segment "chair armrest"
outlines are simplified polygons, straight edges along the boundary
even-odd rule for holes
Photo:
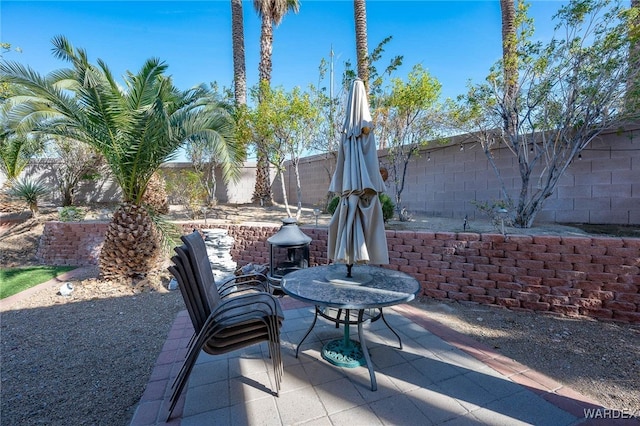
[[[268,293],[249,293],[225,300],[216,307],[211,313],[201,331],[215,329],[217,324],[224,324],[226,328],[234,323],[241,323],[250,319],[266,321],[266,317],[276,317],[283,319],[284,317],[277,299]],[[248,307],[252,307],[250,311],[245,310]]]
[[[221,282],[223,284],[228,283],[226,282],[230,281],[249,279],[263,281],[267,282],[268,280],[267,276],[265,274],[259,273],[248,273],[246,274],[241,274],[231,275],[228,277],[224,278]]]
[[[270,307],[273,312],[277,314],[279,303],[276,298],[271,294],[263,292],[253,292],[238,295],[235,297],[226,299],[216,306],[212,312],[211,315],[226,309],[249,305],[255,303],[265,304]]]
[[[268,282],[256,278],[250,279],[246,279],[255,276],[253,275],[246,275],[248,276],[231,277],[222,282],[222,284],[218,286],[218,291],[222,299],[223,298],[234,293],[247,291],[253,289],[263,292],[269,292]],[[241,281],[237,281],[238,277],[243,279]]]

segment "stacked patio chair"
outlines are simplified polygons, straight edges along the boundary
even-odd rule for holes
[[[195,331],[189,345],[183,365],[174,382],[167,421],[171,416],[201,350],[213,355],[225,353],[265,341],[269,343],[269,352],[273,363],[275,382],[275,395],[278,397],[283,371],[280,349],[280,329],[284,317],[279,303],[275,297],[269,293],[265,276],[259,274],[251,276],[233,276],[216,286],[206,251],[206,247],[200,234],[196,231],[181,238],[185,245],[174,248],[177,254],[172,257],[173,265],[168,268],[177,280]]]

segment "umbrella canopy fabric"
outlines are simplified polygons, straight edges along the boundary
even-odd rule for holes
[[[337,263],[344,263],[348,265],[368,263],[375,264],[389,264],[388,252],[382,207],[378,197],[379,193],[384,192],[386,188],[379,169],[375,139],[372,129],[372,121],[364,85],[361,80],[355,80],[351,85],[336,168],[328,191],[340,194],[340,201],[329,224],[328,257]]]

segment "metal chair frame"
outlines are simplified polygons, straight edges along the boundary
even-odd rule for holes
[[[195,231],[193,233],[182,237],[183,246],[175,248],[176,255],[172,257],[173,265],[168,268],[177,280],[194,328],[194,334],[189,343],[185,360],[173,383],[167,420],[169,420],[201,350],[214,355],[226,353],[267,340],[275,378],[275,389],[274,394],[278,397],[283,373],[283,367],[280,346],[280,330],[284,317],[278,300],[269,293],[265,275],[231,277],[218,286],[215,282],[206,253],[206,247],[199,232]]]

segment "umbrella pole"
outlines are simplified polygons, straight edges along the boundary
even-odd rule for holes
[[[347,278],[352,278],[352,268],[353,264],[347,264]]]

